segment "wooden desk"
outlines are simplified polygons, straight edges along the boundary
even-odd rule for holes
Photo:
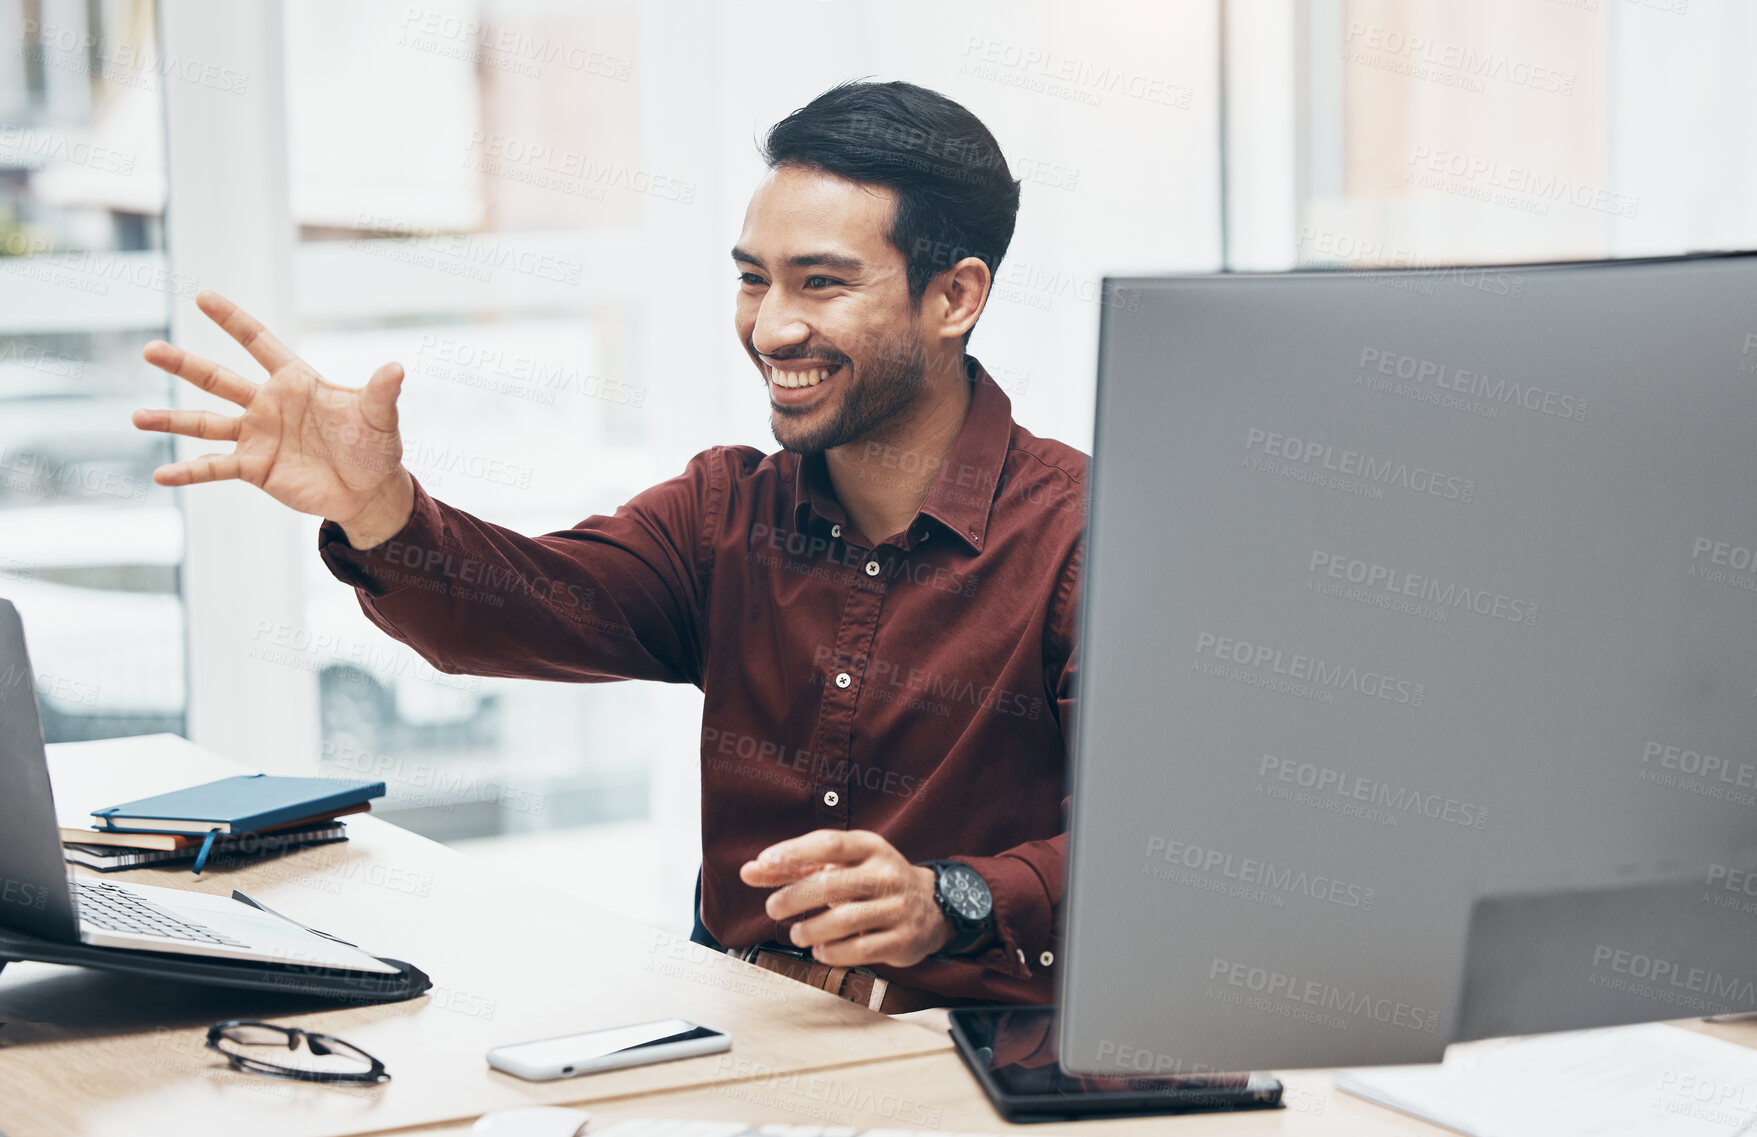
[[[110,973],[42,964],[11,964],[0,977],[0,1131],[11,1137],[256,1135],[278,1137],[358,1133],[459,1118],[523,1104],[573,1102],[726,1082],[753,1068],[774,1075],[947,1050],[945,1036],[911,1023],[896,1021],[548,889],[483,867],[431,841],[369,816],[350,820],[350,842],[297,851],[279,859],[192,876],[186,866],[106,874],[111,879],[228,894],[235,887],[302,922],[353,941],[376,954],[409,960],[430,974],[435,989],[419,999],[387,1005],[342,1007],[312,999],[168,982],[149,984]],[[690,1018],[733,1034],[733,1052],[548,1084],[530,1084],[488,1069],[483,1054],[497,1044],[667,1017]],[[262,1018],[335,1034],[384,1060],[394,1080],[371,1090],[309,1085],[235,1073],[203,1045],[207,1024],[229,1016]],[[160,735],[128,744],[75,744],[51,749],[56,782],[67,796],[97,788],[99,803],[132,797],[146,779],[150,792],[246,771],[177,737]]]
[[[870,1128],[1134,1137],[1442,1137],[1445,1131],[1333,1090],[1328,1070],[1283,1074],[1287,1110],[1017,1127],[1002,1122],[948,1045],[941,1011],[888,1019],[545,889],[487,870],[448,850],[371,817],[353,823],[351,842],[231,871],[144,870],[111,877],[226,892],[236,886],[295,917],[423,967],[435,980],[435,991],[409,1003],[338,1009],[309,1000],[175,984],[142,985],[117,975],[18,963],[0,973],[0,1131],[12,1137],[151,1135],[461,1134],[484,1112],[524,1104],[578,1104],[602,1121],[641,1116]],[[734,1033],[731,1053],[539,1085],[488,1071],[481,1054],[497,1043],[673,1015],[698,1019]],[[395,1079],[367,1091],[284,1083],[230,1072],[201,1042],[208,1022],[234,1015],[278,1019],[340,1035],[384,1059]],[[60,748],[56,757],[130,796],[150,770],[174,766],[184,783],[234,773],[235,765],[161,735],[135,744],[128,765],[92,746]],[[1678,1024],[1757,1049],[1757,1021],[1710,1024]]]
[[[1086,1137],[1458,1137],[1455,1133],[1334,1090],[1330,1071],[1299,1071],[1281,1074],[1287,1108],[1281,1110],[1013,1126],[995,1113],[955,1052],[874,1060],[851,1067],[795,1073],[743,1069],[741,1081],[580,1105],[600,1124],[633,1117],[688,1118],[877,1129],[937,1130],[946,1134],[1018,1132],[1036,1137],[1070,1133]],[[1705,1024],[1694,1021],[1676,1024],[1757,1049],[1757,1022]],[[456,1137],[469,1132],[470,1121],[396,1132],[396,1137]],[[909,1016],[924,1023],[943,1018],[943,1010]]]

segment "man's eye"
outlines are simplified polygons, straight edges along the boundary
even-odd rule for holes
[[[739,280],[742,285],[759,286],[765,283],[761,277],[751,273],[745,272],[739,274]]]
[[[844,282],[821,275],[815,275],[807,278],[805,284],[806,288],[841,286]]]

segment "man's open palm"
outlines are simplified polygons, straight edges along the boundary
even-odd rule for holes
[[[385,364],[358,390],[328,383],[249,314],[216,292],[204,291],[197,296],[198,307],[244,347],[270,375],[260,386],[217,364],[159,340],[147,344],[142,354],[149,363],[244,408],[240,417],[230,417],[210,411],[136,410],[131,421],[140,429],[236,443],[232,454],[211,454],[157,468],[154,480],[173,487],[235,478],[256,486],[292,509],[340,522],[357,545],[357,532],[396,522],[383,536],[390,536],[407,516],[409,479],[400,462],[402,452],[396,403],[404,373],[399,363]]]

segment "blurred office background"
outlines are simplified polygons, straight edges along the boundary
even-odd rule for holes
[[[583,687],[442,675],[371,627],[313,554],[316,524],[239,485],[173,493],[150,483],[173,444],[128,426],[133,406],[206,404],[139,361],[146,340],[167,337],[260,378],[256,365],[198,316],[192,296],[211,286],[255,311],[330,379],[356,385],[386,359],[404,362],[406,463],[440,497],[523,532],[554,530],[613,507],[716,442],[772,447],[761,386],[732,334],[732,244],[760,168],[754,141],[767,126],[836,81],[866,76],[917,81],[963,102],[993,128],[1025,189],[1016,239],[972,344],[1028,429],[1090,447],[1096,335],[1106,273],[1504,262],[1632,256],[1757,246],[1757,12],[1739,0],[645,0],[0,0],[0,591],[24,612],[51,742],[171,730],[272,772],[381,776],[390,785],[382,816],[650,921],[683,930],[697,859],[697,691],[645,683]]]

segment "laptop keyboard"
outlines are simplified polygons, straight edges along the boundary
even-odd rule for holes
[[[73,888],[79,917],[82,922],[105,930],[186,941],[201,942],[243,948],[248,945],[181,918],[115,885],[99,882],[73,881]]]

